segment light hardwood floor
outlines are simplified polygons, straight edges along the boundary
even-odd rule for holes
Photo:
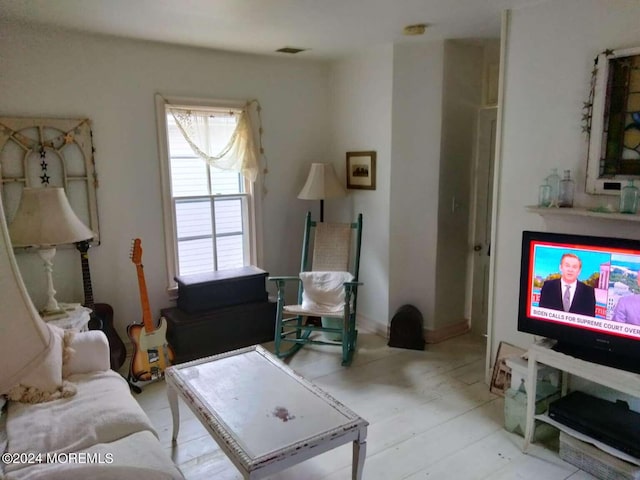
[[[403,479],[466,480],[559,479],[586,480],[594,477],[561,460],[556,453],[534,444],[527,455],[521,453],[522,438],[503,429],[504,399],[490,393],[484,381],[485,347],[483,339],[465,335],[434,345],[428,345],[425,351],[389,348],[384,339],[372,334],[360,332],[357,351],[351,368],[341,367],[338,348],[306,346],[288,362],[292,368],[348,406],[369,422],[366,458],[363,477],[367,480],[399,480]],[[145,386],[142,394],[135,396],[155,425],[162,443],[188,480],[238,480],[243,478],[186,406],[180,403],[181,426],[177,445],[171,446],[171,418],[164,381]],[[342,480],[351,478],[351,445],[345,445],[268,478],[275,480]],[[265,346],[272,351],[272,343]]]

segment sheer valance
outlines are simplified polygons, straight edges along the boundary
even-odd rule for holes
[[[167,105],[167,109],[172,115],[179,129],[194,152],[198,156],[214,167],[224,170],[237,171],[252,182],[256,180],[259,170],[259,154],[255,144],[249,112],[250,102],[243,109],[194,109],[186,107]],[[211,141],[212,135],[210,119],[216,115],[237,116],[236,128],[231,134],[228,140],[222,142],[223,147]]]

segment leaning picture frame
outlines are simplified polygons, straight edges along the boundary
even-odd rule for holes
[[[492,377],[490,387],[490,391],[495,394],[502,396],[505,396],[506,390],[510,388],[511,380],[511,368],[505,363],[508,358],[520,357],[526,353],[526,351],[518,347],[503,341],[501,341],[498,347],[494,364]]]
[[[346,153],[346,176],[348,189],[355,189],[376,190],[376,151],[356,151]]]

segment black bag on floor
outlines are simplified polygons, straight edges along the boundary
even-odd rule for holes
[[[423,335],[423,318],[421,313],[417,308],[412,305],[405,305],[400,307],[392,319],[390,329],[390,336],[388,346],[418,350],[425,350],[425,341]]]

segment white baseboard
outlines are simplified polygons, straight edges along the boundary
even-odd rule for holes
[[[470,331],[470,322],[464,318],[461,322],[433,330],[424,329],[425,341],[429,344],[439,343],[447,339],[464,334]]]
[[[366,332],[375,334],[384,338],[388,338],[388,325],[385,323],[381,323],[362,315],[358,314],[357,319],[357,325],[358,329]]]
[[[423,332],[426,344],[439,343],[447,339],[455,337],[466,333],[470,331],[470,322],[465,319],[457,323],[433,330],[423,328]],[[388,339],[390,335],[390,323],[381,323],[362,315],[358,315],[357,323],[360,330],[375,334]]]

